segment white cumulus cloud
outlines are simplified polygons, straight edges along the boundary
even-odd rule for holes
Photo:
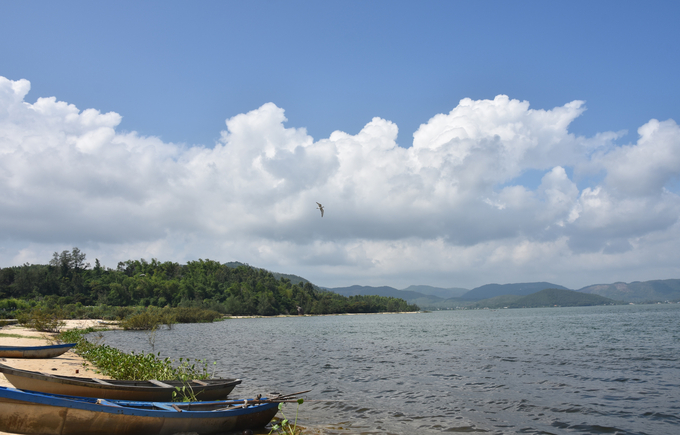
[[[196,258],[246,262],[269,269],[302,275],[321,285],[382,284],[406,287],[410,284],[471,287],[491,282],[550,281],[575,288],[595,282],[676,277],[678,260],[672,241],[677,242],[680,201],[674,187],[680,173],[680,130],[673,120],[649,122],[639,129],[637,142],[621,146],[614,143],[621,133],[603,132],[589,139],[569,133],[569,124],[584,113],[585,103],[577,100],[549,110],[531,109],[529,103],[500,95],[491,100],[462,99],[448,114],[437,114],[415,132],[412,148],[397,145],[398,126],[386,119],[374,118],[355,136],[337,130],[327,138],[312,139],[303,128],[287,127],[284,110],[271,103],[228,119],[218,143],[189,147],[118,130],[122,115],[79,108],[50,96],[26,103],[30,82],[0,78],[0,240],[1,265],[48,261],[52,252],[76,246],[113,268],[119,260],[144,257],[184,262]],[[531,170],[543,174],[539,187],[523,186],[521,176]],[[571,174],[600,174],[599,183],[584,185]],[[316,209],[316,200],[327,208],[323,219]]]

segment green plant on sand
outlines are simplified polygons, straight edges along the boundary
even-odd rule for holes
[[[292,425],[289,420],[288,420],[282,410],[284,404],[280,402],[278,407],[283,417],[281,421],[275,424],[274,425],[269,433],[270,435],[276,431],[277,434],[290,435],[297,435],[301,434],[301,429],[297,427],[298,412],[300,405],[304,402],[304,398],[297,399],[297,405],[295,419]]]
[[[144,380],[153,379],[161,381],[166,380],[208,379],[210,375],[208,371],[207,361],[199,360],[193,362],[189,359],[180,358],[178,366],[173,366],[175,361],[168,358],[161,359],[160,354],[148,353],[150,354],[132,352],[128,354],[109,346],[92,343],[85,339],[84,335],[96,331],[93,327],[81,330],[72,330],[61,333],[57,339],[66,342],[76,342],[75,352],[84,358],[95,367],[94,371],[119,380]]]

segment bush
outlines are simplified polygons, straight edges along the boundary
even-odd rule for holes
[[[26,327],[34,329],[43,332],[59,333],[65,326],[65,322],[63,320],[63,314],[59,311],[52,311],[40,308],[35,308],[32,310],[27,312],[25,311],[18,314],[17,317],[19,323]]]
[[[165,324],[170,328],[172,324],[176,323],[175,317],[173,315],[169,310],[162,310],[155,307],[149,307],[138,314],[131,315],[121,321],[120,326],[126,330],[155,330],[161,325]]]
[[[14,318],[19,310],[24,310],[29,308],[30,306],[28,303],[22,300],[13,298],[6,299],[0,300],[0,318],[3,319]]]
[[[209,323],[221,318],[222,316],[220,313],[214,310],[207,309],[178,307],[172,310],[177,323]]]

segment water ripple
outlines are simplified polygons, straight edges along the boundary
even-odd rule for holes
[[[630,306],[486,311],[456,311],[421,314],[235,319],[208,325],[179,325],[156,333],[155,351],[174,359],[188,356],[217,362],[216,374],[223,377],[241,377],[245,382],[233,392],[240,396],[274,392],[290,392],[314,388],[300,412],[302,423],[320,429],[324,435],[373,434],[429,434],[479,432],[493,434],[558,434],[566,433],[667,434],[680,432],[680,305]],[[106,343],[128,351],[151,351],[149,336],[142,332],[106,332]]]

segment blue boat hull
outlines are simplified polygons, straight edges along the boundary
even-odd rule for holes
[[[78,343],[69,343],[65,344],[44,346],[33,346],[29,347],[23,346],[0,346],[0,357],[7,358],[50,358],[58,356],[66,352]]]
[[[278,404],[273,402],[259,403],[244,406],[237,401],[196,402],[184,403],[111,401],[70,396],[51,395],[0,387],[0,431],[22,434],[67,435],[95,435],[99,434],[124,435],[146,435],[150,434],[169,435],[181,432],[193,432],[206,435],[232,431],[264,427],[278,412]]]

